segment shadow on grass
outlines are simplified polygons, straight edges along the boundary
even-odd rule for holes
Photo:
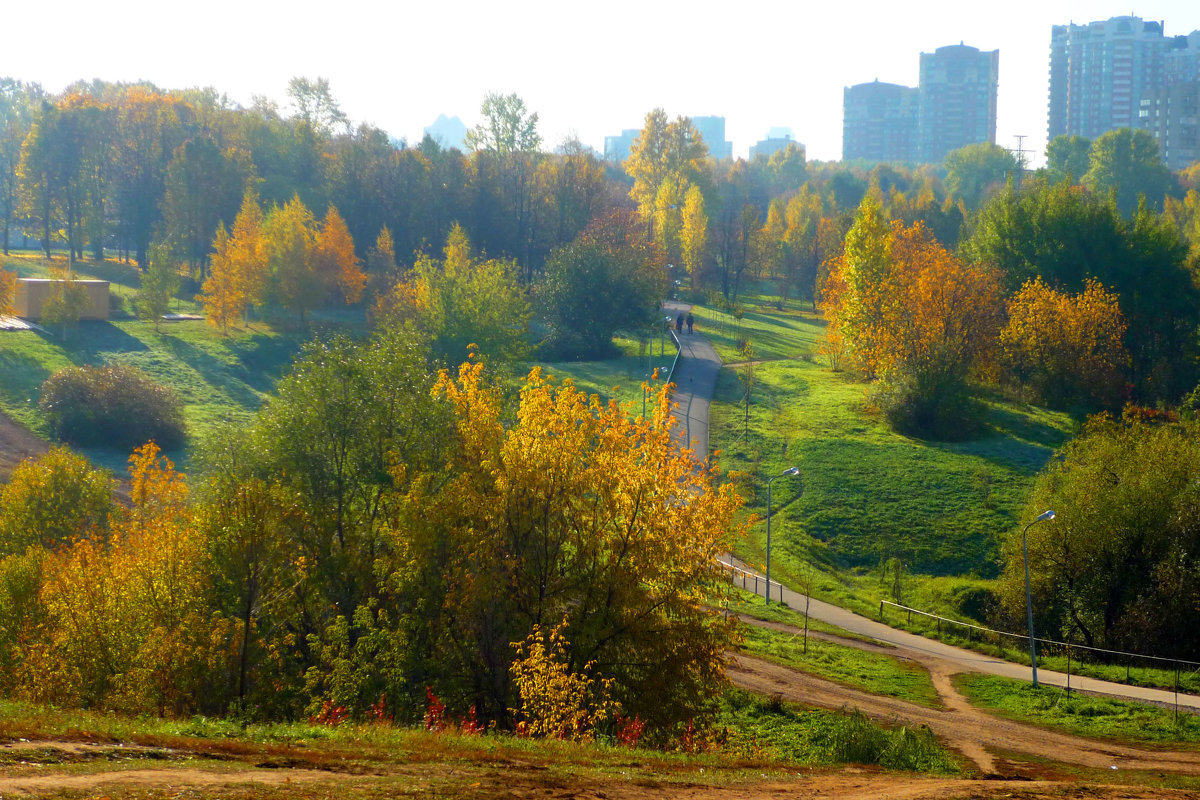
[[[273,336],[265,334],[255,334],[248,337],[229,340],[226,345],[230,352],[235,355],[246,371],[243,381],[257,391],[264,393],[273,391],[277,382],[292,363],[301,348],[302,337],[286,335]]]
[[[122,353],[146,351],[148,349],[143,342],[108,321],[83,320],[79,322],[75,327],[67,331],[65,341],[58,326],[46,328],[50,333],[39,333],[43,340],[63,350],[64,354],[76,365],[97,364],[103,362],[102,353],[118,352]]]
[[[19,355],[7,352],[0,352],[0,396],[6,397],[11,403],[25,403],[31,400],[36,404],[40,391],[40,386],[50,374],[49,370],[43,366],[39,360],[30,356]]]
[[[182,362],[193,368],[209,385],[220,390],[233,401],[244,408],[258,408],[261,402],[257,393],[249,388],[252,374],[243,368],[236,369],[191,343],[173,336],[163,336],[164,342],[174,356]]]

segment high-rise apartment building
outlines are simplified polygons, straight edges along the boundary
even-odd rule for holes
[[[941,47],[934,52],[920,54],[920,98],[917,136],[919,161],[929,163],[941,162],[948,153],[970,144],[995,142],[999,56],[998,50],[984,52],[960,43],[960,45]]]
[[[920,84],[918,88],[875,82],[848,87],[844,90],[843,159],[872,161],[941,162],[949,152],[971,144],[995,142],[999,51],[984,52],[961,43],[920,54]]]
[[[618,163],[628,160],[634,141],[640,133],[640,129],[624,129],[619,136],[606,136],[604,142],[604,156],[605,160]]]
[[[1142,97],[1145,93],[1163,86],[1164,55],[1168,45],[1161,22],[1145,21],[1135,16],[1123,16],[1081,25],[1052,26],[1051,42],[1048,134],[1050,139],[1063,134],[1080,136],[1093,139],[1110,130],[1137,126]],[[1180,59],[1179,69],[1185,69],[1184,59]]]
[[[725,140],[725,118],[721,116],[699,116],[691,118],[693,126],[700,134],[708,149],[709,155],[713,158],[719,160],[732,157],[732,143]]]
[[[919,95],[919,89],[884,82],[872,82],[844,88],[843,149],[842,160],[860,160],[872,162],[911,162],[916,160]]]
[[[1200,160],[1200,81],[1178,81],[1145,92],[1141,100],[1138,124],[1154,136],[1159,146],[1164,163],[1170,170],[1181,170]]]

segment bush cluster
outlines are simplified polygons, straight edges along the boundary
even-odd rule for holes
[[[65,368],[55,373],[42,384],[40,406],[54,433],[60,440],[79,446],[97,446],[128,450],[153,440],[164,450],[174,450],[184,443],[186,431],[179,398],[169,389],[157,383],[140,370],[124,366],[95,366]]]

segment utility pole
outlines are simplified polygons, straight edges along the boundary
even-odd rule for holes
[[[1016,189],[1020,189],[1021,183],[1023,179],[1025,170],[1025,160],[1024,156],[1025,152],[1023,148],[1023,141],[1026,135],[1014,135],[1018,143],[1016,152],[1017,160]]]

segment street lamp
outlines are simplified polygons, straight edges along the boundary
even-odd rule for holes
[[[787,469],[781,473],[768,479],[767,484],[768,495],[767,518],[766,572],[766,606],[770,604],[770,564],[771,542],[771,524],[772,504],[771,485],[774,480],[781,477],[798,475],[800,471],[794,466]]]
[[[1024,527],[1022,534],[1022,543],[1024,560],[1025,588],[1027,603],[1027,617],[1029,636],[1029,641],[1032,675],[1032,683],[1034,688],[1038,688],[1037,668],[1034,630],[1030,587],[1029,564],[1026,535],[1029,529],[1038,522],[1055,519],[1055,512],[1048,509]]]

